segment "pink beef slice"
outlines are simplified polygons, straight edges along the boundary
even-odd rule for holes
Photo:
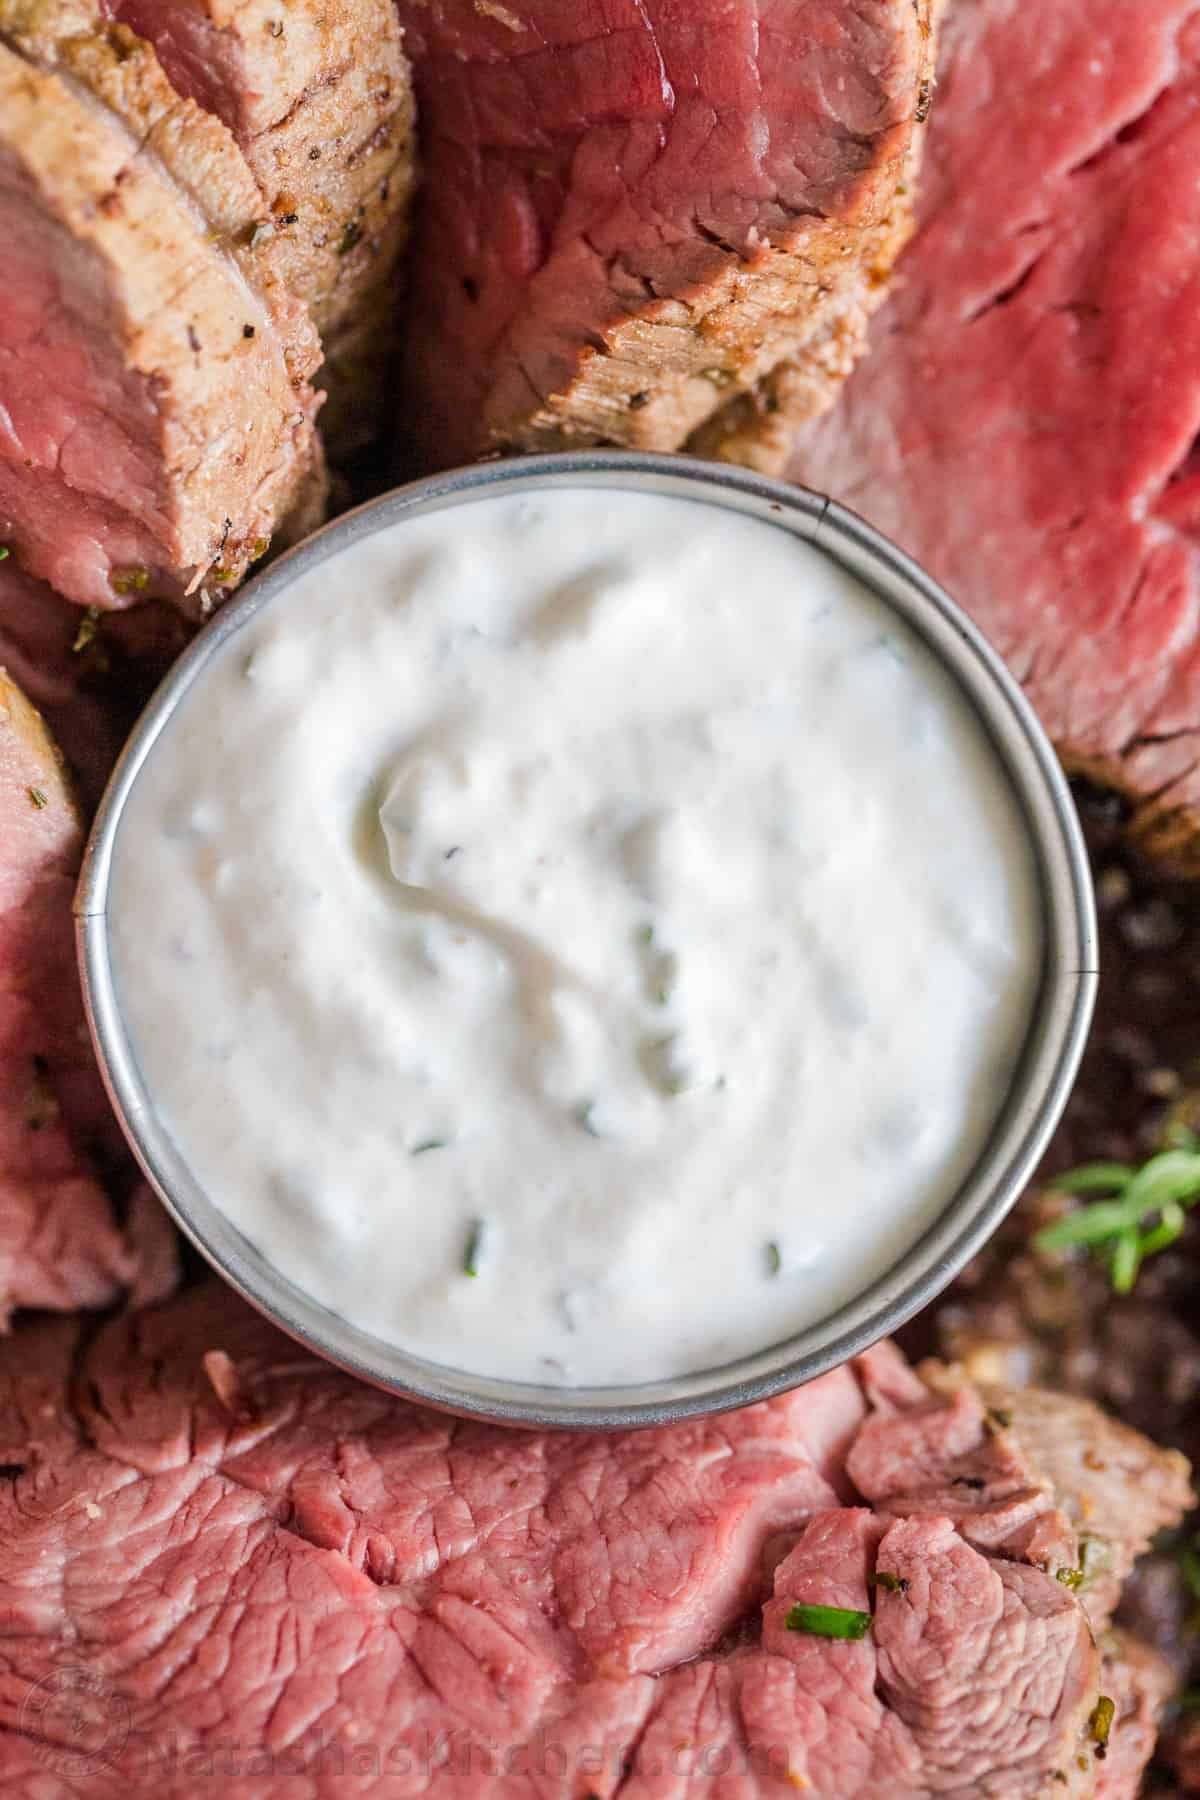
[[[262,195],[283,279],[289,291],[305,304],[321,336],[326,359],[319,380],[328,396],[321,418],[322,433],[335,459],[363,446],[378,427],[386,407],[388,366],[396,350],[398,267],[407,236],[415,169],[412,86],[393,0],[205,0],[105,0],[104,9],[151,42],[175,88],[222,121],[233,134]]]
[[[909,1375],[894,1353],[832,1374],[790,1395],[715,1420],[638,1433],[581,1436],[507,1431],[424,1412],[312,1360],[216,1283],[82,1337],[74,1320],[32,1322],[0,1349],[0,1777],[16,1800],[155,1795],[190,1800],[213,1785],[228,1800],[338,1800],[339,1795],[480,1797],[689,1796],[889,1800],[937,1794],[1016,1800],[1050,1791],[1093,1793],[1111,1763],[1107,1800],[1132,1799],[1166,1687],[1129,1646],[1120,1670],[1103,1670],[1083,1600],[1036,1560],[971,1544],[952,1517],[857,1504],[846,1466],[876,1416],[891,1430],[913,1411],[923,1479],[938,1493],[988,1451],[988,1430]],[[874,1629],[859,1643],[832,1642],[787,1628],[796,1603],[874,1610]],[[1107,1679],[1119,1704],[1109,1761],[1099,1761],[1088,1723]],[[1187,1483],[1172,1463],[1176,1483],[1159,1501],[1163,1521],[1177,1517]],[[945,1419],[943,1467],[930,1418]],[[1161,1459],[1145,1445],[1143,1473]]]
[[[277,250],[265,229],[262,198],[228,129],[171,89],[152,51],[83,0],[2,0],[0,10],[0,216],[6,248],[4,304],[0,311],[0,538],[26,570],[81,604],[112,608],[159,596],[203,613],[264,552],[278,525],[318,504],[324,474],[314,422],[318,401],[308,379],[321,355],[312,322],[281,280]]]
[[[843,374],[858,341],[857,321],[883,297],[892,260],[907,231],[909,177],[932,88],[933,0],[600,0],[400,0],[406,47],[414,66],[425,180],[410,271],[412,304],[406,332],[408,385],[401,424],[410,456],[442,466],[497,447],[548,447],[609,441],[655,449],[674,449],[731,395],[752,388],[775,363],[826,335],[845,342]]]
[[[723,453],[791,475],[855,507],[917,557],[973,615],[1010,662],[1070,764],[1115,783],[1136,801],[1136,823],[1153,848],[1198,862],[1194,818],[1200,803],[1200,458],[1200,185],[1200,23],[1193,0],[1155,0],[1098,9],[1087,0],[975,0],[950,10],[925,166],[919,234],[905,258],[896,300],[876,323],[873,350],[849,383],[836,416],[788,431],[785,392],[776,392],[777,413],[732,426]]]
[[[140,1290],[149,1298],[161,1296],[174,1282],[173,1236],[159,1207],[144,1192],[131,1198],[122,1229],[89,1152],[92,1145],[107,1156],[113,1151],[113,1126],[86,1039],[74,959],[71,904],[81,845],[80,822],[57,754],[38,715],[0,668],[0,1331],[18,1307],[61,1308],[106,1305],[126,1290]]]

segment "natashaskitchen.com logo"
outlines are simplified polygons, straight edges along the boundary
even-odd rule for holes
[[[106,1765],[114,1766],[128,1746],[132,1714],[128,1700],[101,1675],[87,1668],[68,1666],[55,1669],[30,1686],[20,1708],[20,1731],[33,1743],[35,1757],[45,1766],[68,1778],[93,1775]]]
[[[392,1777],[420,1777],[422,1785],[517,1778],[588,1791],[608,1790],[630,1772],[627,1745],[571,1741],[570,1746],[537,1736],[509,1747],[481,1741],[465,1729],[412,1729],[399,1741],[383,1742],[351,1730],[329,1737],[319,1730],[287,1745],[267,1746],[215,1730],[201,1739],[171,1731],[150,1733],[134,1727],[129,1699],[95,1670],[72,1666],[55,1669],[30,1687],[20,1709],[20,1727],[39,1763],[65,1778],[85,1782],[105,1771],[125,1778],[152,1777],[186,1782],[191,1791],[219,1793],[231,1780],[253,1778],[264,1781],[303,1777],[327,1787]],[[711,1780],[737,1776],[787,1782],[801,1790],[810,1783],[793,1768],[785,1748],[676,1739],[661,1745],[644,1740],[637,1749],[637,1771],[642,1777]]]

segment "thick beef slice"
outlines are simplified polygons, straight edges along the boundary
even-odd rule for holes
[[[323,340],[326,362],[320,380],[329,393],[321,428],[335,456],[360,445],[376,426],[386,389],[386,362],[396,346],[398,262],[407,234],[415,167],[412,87],[393,0],[303,0],[286,6],[267,0],[108,0],[108,10],[153,44],[175,88],[224,122],[233,134],[260,189],[288,290],[307,306]]]
[[[1143,800],[1141,823],[1163,850],[1179,841],[1200,798],[1196,542],[1200,486],[1193,447],[1200,421],[1200,39],[1194,0],[1157,0],[1101,9],[1080,0],[1012,6],[1005,0],[976,0],[951,10],[922,186],[921,222],[894,305],[877,322],[873,351],[849,384],[837,414],[796,434],[740,432],[727,453],[788,472],[859,509],[921,560],[973,614],[1011,663],[1071,763],[1100,772]]]
[[[868,1421],[870,1379],[848,1368],[776,1401],[703,1424],[601,1437],[510,1432],[423,1413],[313,1361],[216,1284],[110,1326],[86,1345],[70,1323],[34,1326],[0,1351],[0,1458],[15,1476],[0,1486],[0,1606],[8,1622],[0,1671],[0,1766],[14,1795],[191,1796],[210,1779],[232,1800],[334,1800],[339,1793],[529,1796],[876,1796],[1041,1794],[1061,1763],[1076,1793],[1093,1793],[1099,1768],[1087,1726],[1103,1678],[1085,1614],[1074,1591],[1031,1563],[974,1549],[948,1517],[899,1517],[853,1505],[844,1465]],[[786,1629],[795,1602],[874,1608],[874,1631],[860,1643],[838,1643]],[[1154,1683],[1127,1679],[1112,1754],[1129,1719],[1128,1775],[1108,1795],[1132,1796],[1149,1737]],[[61,1771],[90,1744],[93,1753],[74,1787]],[[876,1568],[907,1585],[869,1587]],[[948,1406],[917,1385],[921,1405]]]
[[[58,757],[39,716],[0,669],[0,1330],[16,1307],[70,1307],[108,1304],[125,1288],[140,1286],[155,1298],[174,1284],[172,1237],[159,1208],[145,1195],[131,1214],[132,1235],[123,1234],[84,1146],[104,1139],[112,1126],[87,1043],[74,964],[71,901],[81,844],[80,825]]]
[[[401,0],[407,46],[415,67],[426,181],[417,232],[407,346],[410,395],[403,426],[424,458],[446,464],[485,449],[609,441],[673,449],[723,402],[851,316],[868,287],[880,293],[904,226],[906,173],[931,86],[933,34],[926,0],[868,0],[851,8],[832,0],[706,0],[515,0],[502,6],[459,0]]]
[[[28,569],[74,600],[108,608],[156,594],[184,600],[205,582],[218,595],[266,545],[277,523],[308,489],[320,456],[312,425],[316,401],[305,377],[319,354],[312,329],[251,241],[258,197],[224,128],[172,94],[149,51],[115,27],[106,38],[74,33],[80,9],[70,6],[62,29],[38,7],[7,0],[0,13],[9,40],[0,49],[0,200],[7,250],[5,307],[0,318],[0,534]]]
[[[900,1359],[885,1345],[864,1358],[876,1407],[850,1450],[847,1469],[857,1488],[881,1510],[901,1516],[945,1516],[976,1547],[1019,1557],[1077,1585],[1096,1627],[1107,1621],[1135,1559],[1147,1549],[1157,1532],[1181,1515],[1190,1502],[1188,1464],[1177,1452],[1159,1449],[1140,1434],[1107,1417],[1089,1401],[1034,1389],[978,1387],[936,1364],[927,1365],[928,1386],[908,1372],[911,1389],[883,1386],[877,1373]]]

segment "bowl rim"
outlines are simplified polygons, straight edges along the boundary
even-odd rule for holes
[[[309,1350],[377,1386],[454,1414],[518,1426],[613,1429],[698,1418],[763,1400],[817,1378],[895,1330],[938,1295],[997,1229],[1030,1179],[1067,1101],[1090,1026],[1098,979],[1097,930],[1091,876],[1082,834],[1063,770],[1019,685],[977,627],[915,562],[861,518],[824,495],[735,467],[671,455],[600,449],[482,462],[398,487],[346,513],[276,560],[221,609],[170,669],[134,728],[110,778],[87,842],[75,900],[77,950],[87,1022],[109,1099],[145,1177],[185,1236],[242,1297]],[[889,1271],[823,1320],[783,1341],[719,1367],[636,1386],[561,1388],[486,1376],[432,1362],[369,1334],[300,1291],[268,1262],[201,1188],[162,1126],[122,1021],[109,950],[107,908],[114,848],[127,801],[148,756],[187,692],[232,637],[297,580],[362,539],[407,519],[501,493],[534,490],[548,485],[618,489],[694,499],[781,526],[842,564],[906,621],[947,669],[982,724],[1010,780],[1029,833],[1042,898],[1043,962],[1033,1012],[1010,1094],[983,1152],[941,1213]]]

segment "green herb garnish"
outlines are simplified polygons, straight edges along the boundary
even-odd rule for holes
[[[664,1006],[669,1003],[674,993],[678,978],[678,967],[677,958],[673,955],[668,954],[658,957],[653,974],[653,998],[656,1005]]]
[[[908,1581],[889,1571],[876,1571],[870,1578],[870,1585],[876,1588],[895,1593],[905,1593],[908,1588]]]
[[[656,1088],[667,1097],[677,1097],[694,1085],[694,1073],[680,1057],[678,1035],[673,1033],[643,1045],[642,1061],[645,1072]]]
[[[1038,1232],[1034,1242],[1038,1249],[1051,1252],[1084,1247],[1108,1260],[1113,1289],[1122,1294],[1132,1291],[1143,1261],[1174,1243],[1186,1229],[1186,1209],[1200,1202],[1200,1148],[1191,1136],[1186,1146],[1161,1151],[1138,1169],[1122,1163],[1100,1162],[1084,1165],[1053,1181],[1054,1189],[1069,1195],[1098,1194],[1106,1196],[1081,1207]]]
[[[1061,1584],[1076,1592],[1083,1586],[1085,1579],[1085,1572],[1082,1566],[1078,1567],[1068,1567],[1064,1566],[1055,1570],[1055,1579]]]
[[[362,223],[360,219],[356,217],[348,221],[345,227],[339,244],[338,251],[339,256],[344,256],[354,249],[361,240],[363,235]]]
[[[149,571],[143,567],[134,567],[129,569],[109,572],[109,584],[118,595],[126,595],[134,591],[141,592],[149,585]]]
[[[1097,1756],[1102,1759],[1107,1752],[1112,1725],[1115,1715],[1115,1703],[1109,1696],[1101,1695],[1098,1700],[1089,1720],[1090,1735],[1097,1746]]]
[[[779,1243],[770,1240],[765,1247],[765,1256],[767,1271],[770,1276],[776,1276],[780,1273],[782,1266],[782,1255]]]
[[[785,1624],[787,1630],[834,1639],[857,1641],[865,1637],[872,1624],[872,1615],[868,1612],[829,1606],[800,1604],[792,1607],[786,1615]]]
[[[29,787],[28,796],[35,809],[41,810],[47,807],[49,801],[44,791],[37,787]]]
[[[590,1137],[599,1138],[604,1135],[596,1122],[596,1108],[594,1102],[584,1102],[577,1110],[575,1116],[579,1125]]]
[[[486,1229],[485,1221],[477,1218],[472,1225],[464,1254],[462,1267],[465,1274],[473,1278],[478,1275],[485,1243]]]
[[[93,641],[99,632],[100,610],[95,606],[88,606],[80,624],[72,648],[74,653],[82,653]]]
[[[987,1412],[985,1424],[991,1429],[997,1431],[1011,1428],[1013,1421],[1013,1414],[1009,1409],[991,1408]]]
[[[410,1155],[414,1157],[419,1156],[435,1151],[447,1148],[447,1140],[436,1138],[431,1138],[422,1141],[412,1147]]]
[[[0,544],[0,561],[7,559],[11,553],[9,546]]]

